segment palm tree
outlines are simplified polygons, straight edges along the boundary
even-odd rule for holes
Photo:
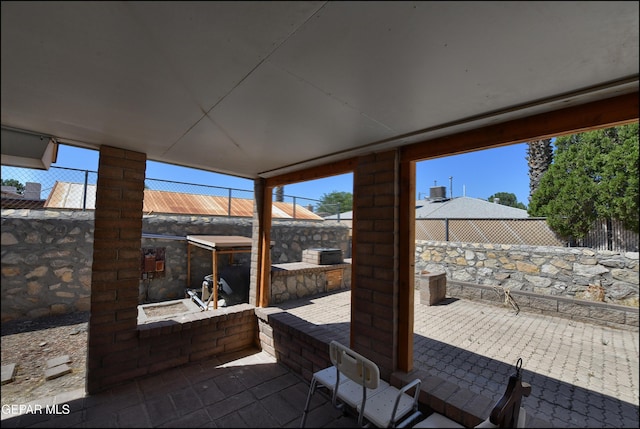
[[[540,180],[551,164],[553,159],[553,152],[551,143],[551,139],[542,139],[540,140],[528,142],[527,157],[529,169],[530,190],[529,197],[529,201],[539,186]]]
[[[275,189],[275,201],[278,202],[283,202],[284,200],[284,186],[277,186]]]

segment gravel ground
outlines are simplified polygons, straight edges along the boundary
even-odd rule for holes
[[[3,367],[12,363],[16,364],[15,381],[2,385],[1,392],[2,405],[11,404],[24,404],[41,398],[54,396],[61,393],[85,387],[88,313],[73,313],[59,316],[39,318],[34,320],[3,322],[1,326],[1,359]],[[51,380],[45,380],[46,361],[65,355],[69,355],[72,372]]]

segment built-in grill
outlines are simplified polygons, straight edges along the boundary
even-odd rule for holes
[[[313,248],[309,249],[303,250],[302,257],[302,262],[319,265],[324,265],[339,264],[343,263],[343,257],[341,249],[333,248]]]

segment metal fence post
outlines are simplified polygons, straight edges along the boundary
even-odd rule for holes
[[[86,211],[86,207],[88,188],[88,177],[89,171],[85,169],[84,191],[83,189],[83,203],[82,210],[85,211]]]
[[[294,195],[293,200],[293,219],[296,219],[296,198]]]
[[[445,220],[444,218],[445,224],[445,241],[449,241],[449,220],[447,217]]]

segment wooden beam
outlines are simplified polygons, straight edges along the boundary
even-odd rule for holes
[[[351,158],[340,161],[332,162],[327,164],[293,172],[265,179],[267,186],[272,188],[289,184],[319,179],[342,174],[352,173],[355,169],[357,162],[357,158]]]
[[[273,187],[263,186],[261,202],[257,208],[261,214],[259,217],[258,234],[258,260],[257,264],[258,268],[257,280],[258,300],[257,307],[265,307],[269,306],[270,298],[271,264],[270,254],[271,250],[270,243],[270,235],[272,224],[272,199]]]
[[[357,247],[358,247],[357,230],[356,226],[357,224],[358,211],[356,202],[360,197],[361,193],[354,184],[353,195],[352,222],[351,231],[351,274],[350,301],[350,316],[349,343],[350,347],[354,347],[355,343],[355,335],[354,330],[350,327],[355,325],[353,306],[356,299],[356,294],[358,286],[358,278],[355,274],[358,268]],[[358,170],[354,168],[353,177],[353,183],[355,184],[359,182]]]
[[[456,134],[412,144],[402,147],[401,161],[417,161],[513,144],[546,138],[550,138],[639,121],[639,96],[637,91],[633,93],[531,116]]]
[[[411,372],[413,365],[413,353],[415,274],[415,197],[416,163],[412,161],[400,162],[399,183],[400,194],[399,198],[398,241],[399,269],[398,277],[399,289],[398,309],[399,313],[397,352],[398,360],[398,369],[405,372]]]

